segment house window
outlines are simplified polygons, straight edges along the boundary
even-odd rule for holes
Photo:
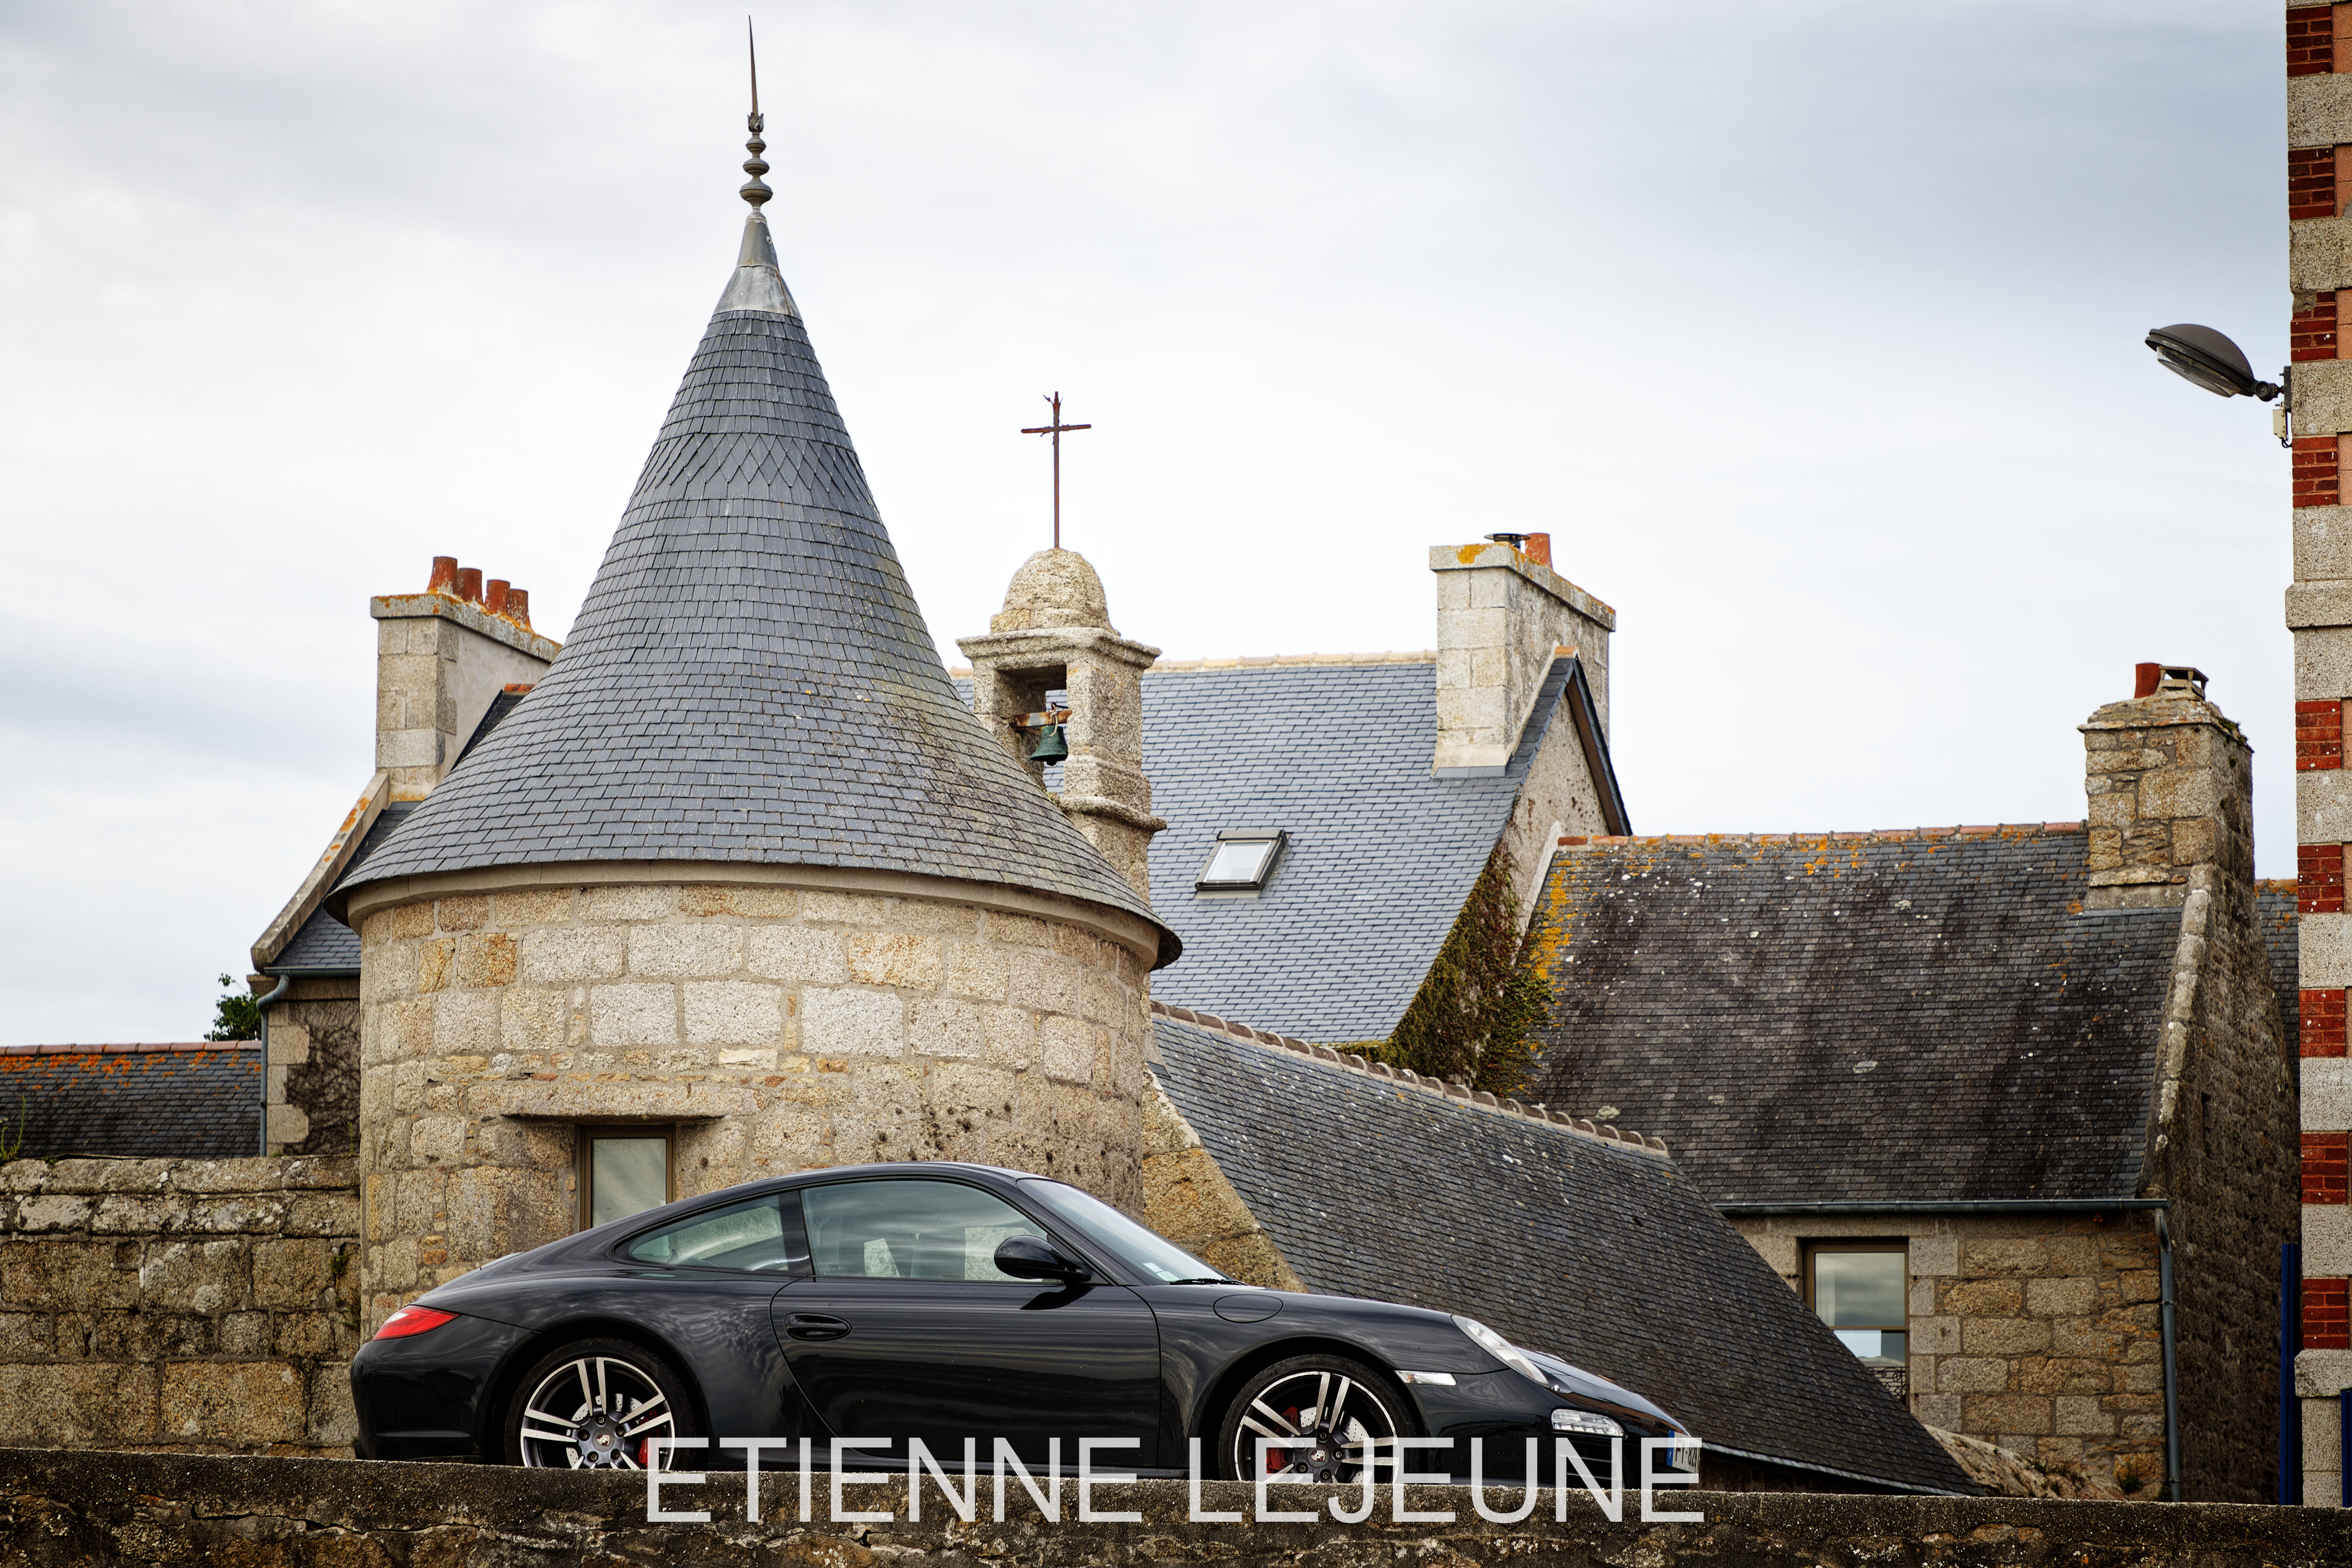
[[[578,1131],[580,1215],[583,1227],[597,1226],[662,1205],[672,1199],[672,1136],[668,1127],[631,1126],[627,1127],[583,1127]]]
[[[1196,891],[1256,891],[1265,887],[1287,837],[1281,830],[1252,829],[1221,831],[1208,859],[1195,881]]]
[[[1875,1242],[1822,1242],[1807,1247],[1805,1274],[1808,1302],[1843,1343],[1867,1364],[1875,1367],[1906,1367],[1907,1243],[1897,1240]]]

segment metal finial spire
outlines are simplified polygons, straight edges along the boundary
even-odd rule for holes
[[[756,212],[772,195],[772,190],[761,178],[771,167],[761,156],[766,145],[761,135],[763,126],[763,117],[759,109],[756,64],[756,45],[751,17],[747,16],[747,46],[750,51],[751,107],[746,121],[751,135],[745,144],[751,154],[742,166],[751,178],[740,190],[740,195]]]

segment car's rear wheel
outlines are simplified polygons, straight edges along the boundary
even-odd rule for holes
[[[682,1379],[666,1361],[641,1346],[617,1339],[591,1339],[564,1345],[541,1359],[525,1373],[509,1405],[505,1426],[507,1461],[534,1468],[643,1469],[651,1457],[651,1440],[696,1436]],[[661,1468],[676,1468],[679,1462],[673,1449],[660,1451]]]
[[[1217,1447],[1229,1479],[1252,1479],[1261,1471],[1296,1475],[1328,1482],[1354,1483],[1369,1466],[1380,1476],[1391,1475],[1396,1451],[1391,1439],[1406,1433],[1404,1406],[1384,1378],[1358,1362],[1333,1355],[1309,1355],[1288,1359],[1262,1369],[1241,1390],[1225,1413]]]

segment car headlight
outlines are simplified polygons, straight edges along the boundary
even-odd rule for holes
[[[1451,1317],[1455,1325],[1478,1346],[1539,1386],[1549,1388],[1549,1381],[1527,1354],[1491,1329],[1475,1320],[1457,1314]]]
[[[1615,1420],[1596,1413],[1562,1407],[1554,1409],[1549,1417],[1554,1431],[1600,1436],[1621,1437],[1624,1429]]]

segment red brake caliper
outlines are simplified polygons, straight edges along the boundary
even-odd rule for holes
[[[1290,1450],[1269,1447],[1266,1452],[1266,1468],[1268,1474],[1277,1473],[1288,1466]],[[1296,1429],[1299,1412],[1298,1407],[1290,1407],[1284,1412],[1285,1419]]]

